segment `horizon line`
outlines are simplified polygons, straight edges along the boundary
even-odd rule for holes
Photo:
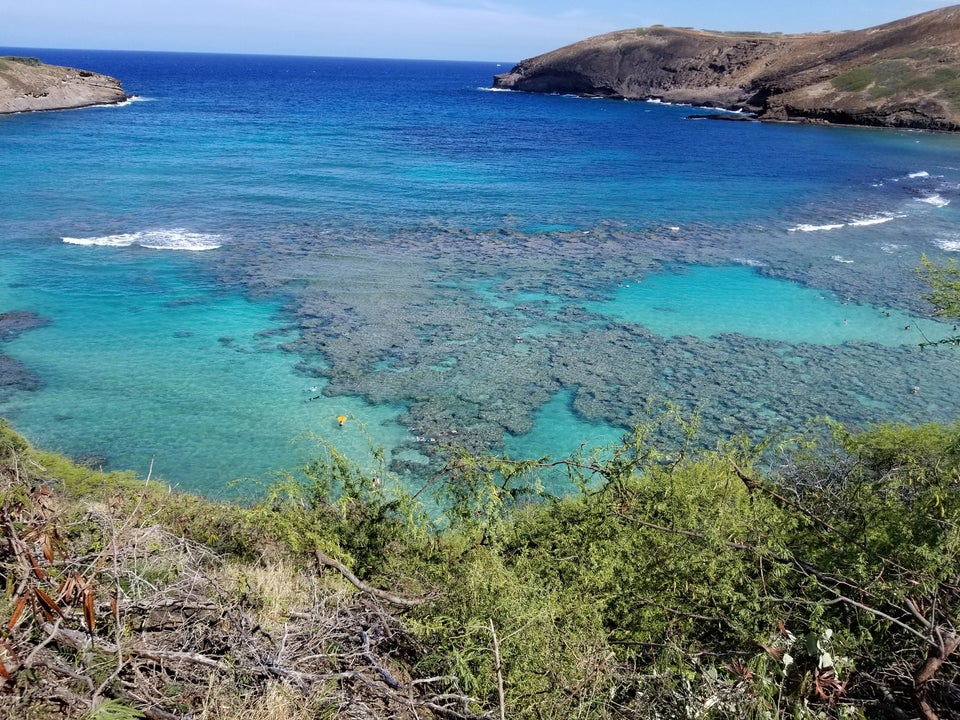
[[[6,45],[0,45],[0,54],[6,54],[7,50],[22,51],[93,52],[200,55],[212,55],[246,57],[279,57],[313,59],[388,60],[419,62],[440,62],[515,65],[520,61],[473,60],[441,58],[385,56],[345,55],[331,55],[273,52],[255,52],[200,50],[163,50],[151,49],[60,47],[41,47]]]

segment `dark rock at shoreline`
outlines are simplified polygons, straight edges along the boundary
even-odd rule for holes
[[[126,101],[131,97],[124,92],[119,80],[102,74],[71,68],[44,64],[36,58],[0,57],[0,114],[37,111],[71,109],[97,105],[114,104]]]
[[[754,122],[759,121],[757,117],[753,115],[734,114],[726,113],[713,113],[709,114],[697,114],[685,116],[685,119],[692,120],[713,120],[720,121],[743,122]]]
[[[494,76],[494,87],[524,91],[643,100],[656,99],[668,102],[747,111],[764,120],[800,121],[960,132],[960,6],[952,6],[864,30],[793,35],[750,33],[729,33],[657,26],[606,33],[520,62],[510,72]]]

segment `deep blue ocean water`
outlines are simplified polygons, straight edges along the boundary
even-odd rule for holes
[[[447,443],[519,456],[565,455],[579,446],[609,443],[668,400],[701,414],[705,437],[793,430],[820,414],[851,424],[955,420],[960,409],[959,357],[954,350],[920,350],[918,342],[945,336],[952,328],[933,319],[913,270],[923,252],[939,263],[960,253],[960,137],[910,132],[687,120],[691,107],[491,91],[492,76],[510,64],[19,49],[1,51],[116,75],[137,99],[123,106],[0,117],[0,312],[29,311],[47,322],[0,344],[18,370],[0,378],[0,414],[36,443],[116,469],[130,468],[196,491],[222,495],[230,480],[292,468],[327,440],[364,464],[374,462],[369,448],[383,446],[390,470],[410,485],[428,478],[437,449]]]

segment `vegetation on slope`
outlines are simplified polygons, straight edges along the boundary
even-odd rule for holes
[[[453,457],[433,485],[446,510],[430,516],[417,498],[364,476],[333,452],[271,486],[262,500],[249,506],[219,505],[119,474],[104,475],[32,449],[9,429],[2,430],[2,508],[0,678],[0,705],[10,717],[373,717],[621,718],[626,717],[948,717],[960,700],[955,654],[960,638],[954,622],[960,611],[960,475],[960,426],[880,426],[858,435],[835,426],[833,442],[757,448],[742,438],[713,449],[656,448],[650,423],[611,452],[555,462]],[[543,472],[568,472],[572,495],[556,499],[537,493],[536,478]],[[690,426],[670,411],[656,421]]]
[[[952,718],[960,707],[960,425],[878,426],[856,434],[825,419],[828,440],[731,438],[709,448],[692,446],[697,423],[669,408],[614,446],[556,461],[476,457],[452,451],[443,470],[416,494],[391,485],[384,469],[368,475],[323,444],[315,461],[266,485],[258,501],[247,506],[218,504],[121,473],[103,474],[33,448],[0,423],[0,709],[5,717],[118,719],[441,718]],[[960,316],[957,267],[924,264],[934,303],[948,316]],[[565,497],[546,496],[539,481],[547,473],[565,473],[570,487]]]
[[[916,271],[930,289],[926,299],[936,308],[939,315],[949,318],[960,319],[960,267],[953,258],[946,265],[938,266],[933,263],[924,255],[921,259],[921,265]],[[955,335],[938,342],[930,343],[924,345],[937,345],[941,344],[960,345],[960,335]],[[955,324],[954,331],[958,330]]]

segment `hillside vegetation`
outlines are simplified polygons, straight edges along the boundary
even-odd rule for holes
[[[864,30],[796,35],[719,32],[657,26],[606,33],[524,61],[507,73],[494,77],[496,87],[534,92],[567,93],[637,99],[649,99],[750,111],[760,119],[818,121],[847,124],[953,131],[960,130],[960,6],[952,6]]]
[[[127,718],[763,718],[955,718],[960,699],[957,659],[960,601],[960,426],[880,426],[857,435],[833,425],[833,441],[820,445],[799,439],[759,447],[742,438],[711,448],[655,445],[665,424],[692,438],[694,424],[669,409],[613,449],[553,462],[453,456],[428,486],[415,495],[362,472],[322,445],[316,461],[261,488],[258,501],[245,506],[217,504],[123,474],[104,474],[36,450],[7,428],[0,429],[0,622],[0,709],[6,717]],[[538,479],[546,472],[568,474],[570,494],[560,499],[541,494]]]

